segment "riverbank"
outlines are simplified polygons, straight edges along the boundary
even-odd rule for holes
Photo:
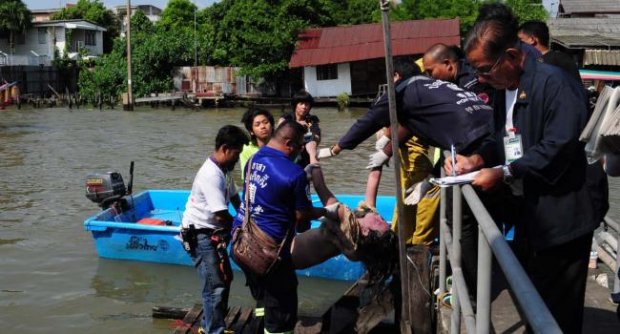
[[[291,98],[274,97],[220,95],[200,95],[178,92],[172,93],[151,94],[151,96],[134,98],[134,107],[169,108],[173,109],[180,108],[186,108],[194,110],[205,108],[246,108],[252,106],[283,111],[291,107]],[[45,108],[94,109],[126,109],[127,102],[111,96],[99,96],[92,102],[88,102],[82,97],[77,94],[58,94],[47,97],[36,97],[32,95],[24,95],[13,104],[9,104],[8,108],[14,107],[20,110],[22,105],[27,105],[33,108]],[[354,107],[368,108],[375,98],[371,97],[347,97],[343,108]],[[336,97],[315,98],[315,107],[333,107],[338,108],[342,102]]]

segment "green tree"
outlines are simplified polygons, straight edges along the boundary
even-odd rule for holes
[[[160,20],[158,21],[158,25],[166,30],[183,29],[193,29],[194,16],[197,8],[190,0],[170,0],[164,10],[162,11]]]
[[[539,20],[546,21],[548,17],[548,14],[544,8],[541,0],[507,0],[506,4],[511,7],[514,13],[518,18],[520,23],[530,20]]]
[[[309,26],[320,26],[333,24],[330,14],[322,1],[318,0],[283,0],[225,1],[219,6],[226,9],[225,13],[217,25],[215,36],[215,48],[214,53],[219,58],[215,59],[221,63],[228,61],[228,65],[241,66],[244,72],[256,78],[277,76],[288,68],[288,62],[293,52],[298,33]]]
[[[331,1],[325,1],[325,5],[332,17],[335,23],[339,25],[352,25],[376,22],[380,21],[380,8],[378,0],[333,0]]]
[[[220,45],[219,40],[223,39],[224,33],[220,31],[220,24],[226,16],[233,4],[233,1],[227,0],[223,0],[212,5],[204,9],[197,14],[198,28],[197,39],[198,37],[198,48],[199,64],[220,65],[230,65],[231,63],[228,58],[228,53],[224,45]]]
[[[139,39],[135,40],[132,37],[132,66],[135,96],[142,96],[154,92],[163,92],[173,89],[172,74],[173,67],[180,66],[189,65],[193,63],[193,53],[187,42],[188,39],[187,32],[180,30],[174,30],[166,33],[146,34],[142,34]]]
[[[32,20],[31,13],[23,2],[19,0],[2,0],[0,3],[0,33],[9,35],[9,45],[12,53],[15,43],[15,35],[17,34],[24,33],[31,25]]]
[[[481,3],[479,0],[402,0],[400,4],[393,9],[390,14],[391,19],[396,20],[415,20],[431,18],[459,18],[461,35],[464,35],[473,25],[478,14],[478,9]]]
[[[131,29],[132,33],[143,33],[150,34],[156,32],[153,24],[148,18],[142,11],[137,11],[134,13],[132,13],[131,24]]]
[[[496,0],[489,0],[485,1],[477,0],[403,0],[389,13],[392,20],[405,20],[435,18],[459,18],[461,35],[464,37],[473,26],[478,15],[478,10],[482,4],[486,3],[499,2]],[[545,20],[548,16],[543,6],[541,0],[506,0],[505,3],[510,7],[521,22],[534,19],[541,20]]]
[[[112,49],[114,40],[119,34],[119,28],[120,24],[115,14],[110,10],[106,9],[101,0],[78,0],[76,5],[68,8],[64,8],[59,12],[52,15],[52,20],[73,19],[81,19],[88,20],[101,26],[107,29],[103,34],[103,51],[108,52]]]
[[[168,91],[173,88],[172,71],[175,66],[192,65],[194,52],[193,43],[193,27],[195,7],[185,0],[173,0],[164,11],[164,19],[153,25],[142,12],[135,12],[131,19],[132,69],[133,91],[135,96],[143,96],[150,93]],[[90,67],[80,72],[79,84],[82,92],[86,96],[96,96],[100,93],[104,96],[118,96],[127,89],[127,63],[126,38],[115,38],[111,51],[90,65],[82,61],[81,65]]]
[[[104,97],[113,96],[118,97],[120,93],[127,90],[126,82],[127,66],[126,58],[121,52],[112,52],[94,60],[94,66],[89,69],[86,62],[80,60],[80,68],[78,84],[80,90],[80,94],[92,102],[95,102],[98,96]],[[122,46],[115,46],[115,49]],[[119,38],[118,42],[121,42]]]

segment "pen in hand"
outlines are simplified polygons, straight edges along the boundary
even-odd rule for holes
[[[451,145],[451,158],[452,172],[452,176],[456,176],[456,150],[454,145]]]

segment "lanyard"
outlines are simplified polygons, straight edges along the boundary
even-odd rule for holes
[[[506,134],[510,137],[514,137],[516,130],[513,123],[513,119],[514,107],[516,102],[517,94],[517,89],[513,90],[505,90],[506,97],[505,101],[506,105],[506,122],[505,126]]]

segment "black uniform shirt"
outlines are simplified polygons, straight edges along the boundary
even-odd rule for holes
[[[415,76],[398,83],[396,88],[397,114],[399,123],[421,139],[431,145],[443,148],[449,148],[452,144],[460,151],[490,132],[490,122],[492,115],[492,108],[479,99],[475,93],[466,91],[454,84],[439,80],[435,80],[422,76]],[[370,109],[367,114],[360,118],[339,141],[339,146],[344,149],[353,149],[363,141],[382,128],[390,125],[389,114],[388,97],[385,93]]]

